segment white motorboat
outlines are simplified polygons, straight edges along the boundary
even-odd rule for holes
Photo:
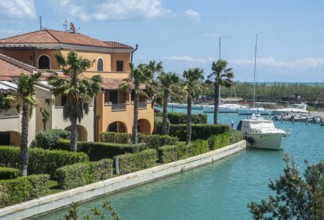
[[[229,104],[222,104],[218,106],[218,112],[221,113],[237,113],[240,108],[242,108],[242,106],[238,104],[233,104],[227,103]],[[206,113],[213,113],[214,111],[214,105],[208,105],[203,107],[203,112]]]
[[[250,119],[242,119],[237,126],[237,130],[240,130],[243,134],[244,138],[247,142],[247,146],[256,148],[267,149],[277,150],[281,149],[282,138],[288,134],[282,129],[279,129],[275,127],[272,120],[265,119],[254,114]]]
[[[299,103],[301,104],[293,104],[286,108],[274,109],[272,110],[272,114],[274,115],[278,115],[294,113],[299,113],[304,114],[308,113],[307,108],[307,104],[303,103]]]

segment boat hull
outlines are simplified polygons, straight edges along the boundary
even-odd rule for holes
[[[268,133],[264,134],[245,134],[244,137],[245,138],[247,142],[247,146],[250,147],[263,149],[280,150],[283,137],[283,134],[281,133]]]

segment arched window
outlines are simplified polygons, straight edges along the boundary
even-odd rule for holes
[[[45,55],[43,55],[39,58],[38,63],[38,68],[41,69],[50,69],[50,62],[49,58]]]
[[[100,57],[97,61],[97,71],[98,71],[102,72],[103,70],[103,61]]]

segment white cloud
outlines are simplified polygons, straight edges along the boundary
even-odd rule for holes
[[[144,19],[149,20],[173,14],[171,10],[164,8],[162,4],[162,0],[107,0],[91,2],[90,1],[70,0],[58,0],[53,2],[53,6],[55,3],[59,5],[60,10],[72,17],[77,18],[83,21],[97,20],[98,21],[112,21],[121,20],[140,19]]]
[[[187,9],[184,13],[185,15],[191,19],[196,22],[199,22],[201,20],[200,13],[191,9]]]
[[[205,58],[201,58],[186,56],[172,56],[164,58],[164,59],[168,61],[180,62],[184,62],[201,63],[210,63],[214,61],[216,59],[211,57]]]
[[[311,57],[293,61],[287,62],[275,60],[273,57],[266,57],[262,58],[257,58],[257,65],[271,66],[273,67],[292,68],[317,68],[321,66],[324,66],[324,58],[315,58]],[[231,60],[228,62],[240,65],[249,65],[253,63],[255,61],[251,60]]]
[[[36,16],[36,12],[34,0],[1,0],[0,3],[0,15],[4,17],[16,19],[34,19],[38,16]]]

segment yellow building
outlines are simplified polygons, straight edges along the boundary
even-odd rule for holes
[[[24,34],[2,39],[0,41],[0,53],[26,64],[34,67],[39,70],[51,70],[59,72],[59,68],[54,57],[54,52],[61,51],[63,55],[67,55],[69,51],[74,50],[81,56],[92,61],[92,66],[83,74],[88,77],[99,74],[103,79],[102,86],[102,92],[97,95],[88,115],[83,120],[79,126],[79,132],[80,140],[85,140],[89,141],[98,140],[99,132],[109,131],[126,132],[131,133],[133,122],[133,108],[134,110],[132,91],[119,91],[119,85],[125,79],[130,77],[130,70],[129,65],[133,55],[134,49],[127,45],[115,42],[102,41],[79,33],[53,30],[41,30]],[[68,123],[64,122],[61,112],[64,101],[63,97],[51,97],[56,100],[52,105],[47,107],[51,114],[51,118],[44,122],[36,110],[36,133],[42,130],[56,128],[68,129]],[[141,97],[139,107],[139,132],[150,134],[153,129],[154,117],[154,112],[151,104],[143,97]],[[46,106],[44,99],[51,98],[50,88],[46,82],[40,82],[36,89],[38,97],[42,103],[43,107]]]

